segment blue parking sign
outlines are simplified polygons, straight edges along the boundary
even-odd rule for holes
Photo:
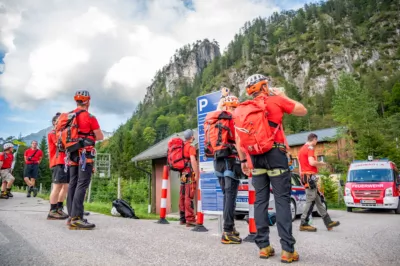
[[[201,190],[202,211],[206,214],[222,215],[223,209],[223,195],[218,179],[214,174],[213,159],[205,157],[204,150],[204,123],[206,116],[209,112],[216,111],[219,102],[221,98],[221,91],[208,94],[197,97],[198,130],[199,156],[200,179],[199,186]]]

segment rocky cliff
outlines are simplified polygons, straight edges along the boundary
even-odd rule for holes
[[[145,96],[144,103],[150,103],[154,101],[155,95],[157,88],[161,86],[162,87],[158,89],[165,90],[171,97],[177,89],[180,82],[185,81],[191,84],[194,80],[196,76],[200,74],[205,67],[215,58],[221,55],[218,44],[205,39],[205,40],[196,42],[191,45],[187,45],[176,51],[175,55],[171,58],[170,63],[157,73],[153,82],[148,88]]]

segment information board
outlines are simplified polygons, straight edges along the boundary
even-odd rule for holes
[[[222,215],[223,209],[223,195],[218,179],[214,174],[213,159],[205,157],[204,152],[204,122],[205,118],[208,113],[216,110],[221,97],[221,91],[208,94],[197,97],[198,130],[199,152],[199,158],[200,178],[199,187],[201,190],[201,194],[202,210],[204,214]]]

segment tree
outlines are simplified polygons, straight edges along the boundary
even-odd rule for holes
[[[39,149],[43,152],[43,156],[41,162],[39,166],[39,173],[40,181],[43,185],[45,188],[50,189],[51,183],[51,173],[49,167],[48,147],[47,144],[47,137],[45,136],[44,135],[39,145]]]
[[[375,121],[378,115],[376,111],[377,105],[375,99],[370,96],[368,92],[361,87],[359,82],[354,79],[350,74],[342,74],[339,79],[338,84],[338,89],[333,101],[333,111],[334,119],[352,130],[363,130],[368,129],[370,124]]]
[[[148,145],[152,145],[154,142],[156,138],[156,134],[157,136],[155,129],[151,127],[146,127],[143,132],[143,137],[146,142]]]
[[[361,87],[360,83],[354,79],[350,74],[342,74],[339,79],[338,85],[338,90],[334,98],[333,105],[333,115],[334,119],[349,130],[352,140],[356,142],[356,156],[359,158],[365,158],[369,155],[382,155],[387,153],[388,148],[381,130],[382,121],[378,117],[377,108],[378,104],[368,91]]]
[[[385,103],[386,107],[387,105],[388,112],[389,114],[393,114],[400,113],[400,84],[398,81],[393,87],[391,93],[387,92],[384,93]]]

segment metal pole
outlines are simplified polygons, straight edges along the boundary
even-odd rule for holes
[[[119,175],[118,177],[118,199],[121,199],[121,186],[120,188],[121,184],[120,186],[121,181],[121,177]]]
[[[148,213],[151,213],[151,188],[152,190],[151,184],[151,180],[152,174],[144,169],[137,166],[137,162],[135,162],[134,168],[135,168],[146,173],[148,176]]]
[[[222,215],[218,215],[218,234],[221,235],[222,235],[223,231],[223,219]]]
[[[87,199],[88,204],[90,202],[91,194],[92,181],[91,179],[89,186],[88,194]]]
[[[111,154],[108,154],[108,178],[110,178],[111,173],[110,169],[111,163]]]
[[[42,194],[42,183],[40,183],[40,186],[39,193]]]

